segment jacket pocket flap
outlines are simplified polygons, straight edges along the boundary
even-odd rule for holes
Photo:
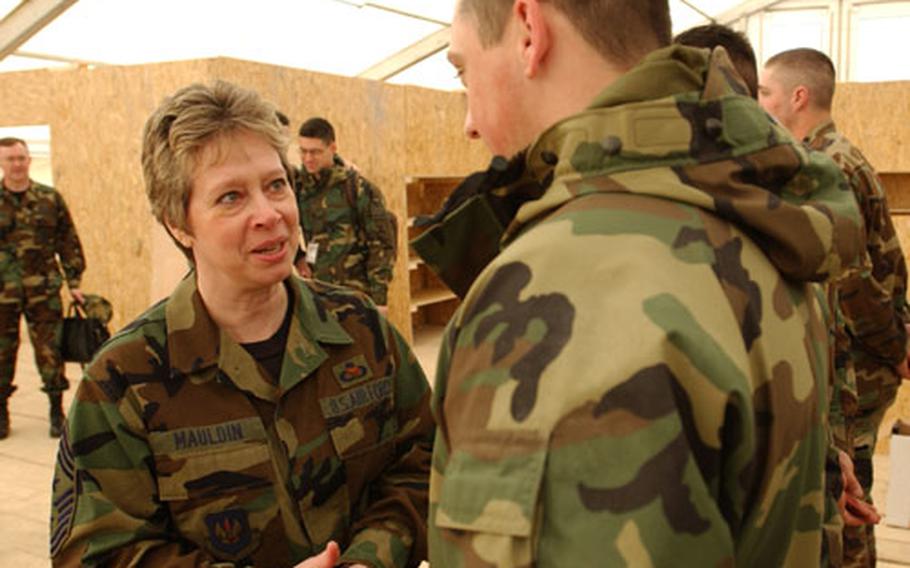
[[[509,440],[497,435],[495,440],[474,441],[451,454],[446,468],[435,518],[436,525],[442,528],[524,537],[530,537],[547,455],[546,444],[536,437],[516,440],[514,436],[508,436]]]
[[[223,494],[238,493],[267,486],[272,480],[272,468],[268,448],[264,443],[231,448],[206,454],[195,454],[174,462],[169,462],[167,466],[170,471],[162,472],[160,467],[165,464],[158,461],[159,473],[157,480],[159,491],[159,499],[163,501],[174,501],[210,497]]]

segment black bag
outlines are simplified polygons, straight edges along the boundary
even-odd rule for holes
[[[67,315],[63,321],[63,333],[61,349],[63,361],[85,363],[89,362],[101,346],[110,336],[107,326],[99,319],[91,317],[86,317],[84,310],[81,306],[74,302],[68,308]]]

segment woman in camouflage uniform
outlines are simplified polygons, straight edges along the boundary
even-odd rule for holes
[[[428,465],[433,426],[425,377],[402,338],[362,295],[292,277],[292,261],[298,238],[297,210],[283,155],[286,145],[272,107],[253,93],[219,81],[212,86],[192,85],[167,98],[146,124],[142,165],[152,209],[194,267],[173,292],[113,338],[88,369],[76,395],[58,457],[51,528],[51,552],[55,565],[208,566],[411,566],[424,559]]]

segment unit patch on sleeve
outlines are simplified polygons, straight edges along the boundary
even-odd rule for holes
[[[224,558],[239,560],[251,554],[259,545],[258,539],[254,539],[249,523],[247,511],[240,509],[232,509],[212,514],[205,517],[205,521],[208,531],[209,543],[212,551]]]

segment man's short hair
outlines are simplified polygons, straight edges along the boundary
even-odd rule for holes
[[[798,48],[779,53],[769,59],[765,64],[766,68],[775,70],[775,76],[780,78],[785,88],[792,89],[800,85],[806,86],[810,93],[809,102],[818,109],[830,111],[835,90],[836,73],[834,65],[830,58],[823,52],[809,48]]]
[[[753,49],[748,39],[744,34],[724,25],[718,24],[708,24],[691,28],[683,32],[674,38],[674,43],[695,47],[714,49],[717,45],[724,47],[737,71],[745,82],[753,98],[757,97],[758,83],[757,60]]]
[[[305,121],[301,126],[298,133],[299,137],[314,138],[322,140],[327,146],[335,141],[335,132],[333,127],[326,119],[319,117],[314,117]]]
[[[262,136],[276,151],[286,171],[290,171],[285,156],[288,141],[279,124],[274,106],[263,99],[255,92],[224,81],[216,81],[211,85],[195,84],[182,88],[163,101],[146,122],[143,135],[142,164],[146,192],[154,215],[163,225],[167,223],[181,230],[187,230],[186,216],[191,190],[192,177],[202,151],[211,141],[221,139],[238,132],[249,132]],[[178,246],[189,258],[191,253],[177,242]]]
[[[21,144],[28,151],[28,146],[26,142],[22,139],[15,137],[4,137],[0,139],[0,147],[12,147],[18,144]]]
[[[635,64],[651,51],[669,45],[671,36],[671,24],[668,0],[549,0],[548,2],[565,15],[586,41],[606,59],[630,66]],[[513,5],[515,0],[460,0],[459,9],[462,13],[474,14],[481,43],[485,47],[491,47],[501,41]]]

